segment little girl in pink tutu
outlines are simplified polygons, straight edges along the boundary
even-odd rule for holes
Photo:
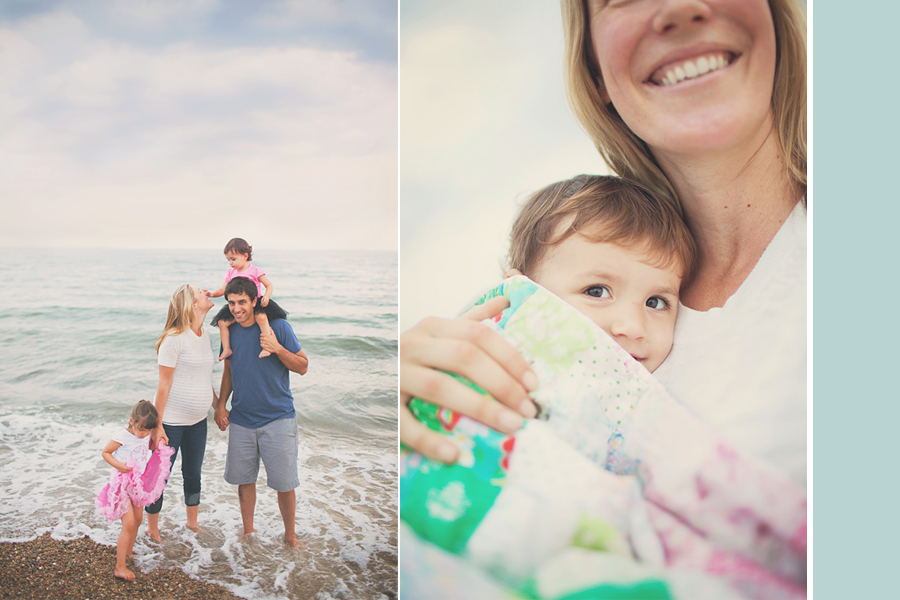
[[[161,443],[154,453],[149,448],[150,434],[158,425],[158,412],[151,402],[141,399],[133,408],[127,429],[118,430],[102,450],[102,456],[114,469],[107,484],[99,493],[95,501],[97,512],[111,520],[122,519],[122,529],[117,542],[117,560],[114,575],[119,578],[133,582],[136,575],[126,567],[126,557],[131,555],[143,514],[143,508],[155,502],[163,492],[171,465],[170,457],[174,449]]]

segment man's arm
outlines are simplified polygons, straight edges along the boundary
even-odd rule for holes
[[[277,356],[284,366],[291,371],[303,376],[308,370],[308,358],[302,348],[296,353],[292,353],[279,343],[275,334],[272,331],[269,335],[261,334],[260,341],[262,348]]]
[[[232,392],[232,381],[230,363],[229,359],[224,362],[224,368],[218,398],[216,398],[214,406],[215,412],[214,418],[221,431],[225,431],[229,423],[228,418],[230,413],[226,408],[226,403],[228,398]]]
[[[284,349],[283,354],[276,354],[285,366],[288,369],[301,375],[305,375],[308,370],[308,358],[302,349],[293,354]]]

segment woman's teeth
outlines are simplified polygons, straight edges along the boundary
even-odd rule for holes
[[[693,60],[689,60],[676,65],[671,65],[664,68],[664,75],[658,84],[664,86],[671,85],[687,79],[691,79],[715,70],[720,69],[730,64],[724,54],[717,54],[715,55],[706,56]]]

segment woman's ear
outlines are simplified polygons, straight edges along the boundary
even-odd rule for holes
[[[509,269],[506,273],[505,277],[508,278],[519,275],[524,275],[519,270],[515,269]]]

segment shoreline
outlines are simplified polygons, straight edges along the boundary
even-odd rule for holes
[[[115,547],[98,544],[87,537],[66,541],[55,540],[47,533],[32,540],[24,542],[0,542],[0,598],[33,599],[61,598],[102,599],[153,598],[157,600],[193,599],[202,600],[229,600],[239,598],[221,585],[195,580],[182,571],[175,569],[156,569],[146,574],[129,564],[136,577],[134,583],[115,578],[113,574],[116,558]]]

